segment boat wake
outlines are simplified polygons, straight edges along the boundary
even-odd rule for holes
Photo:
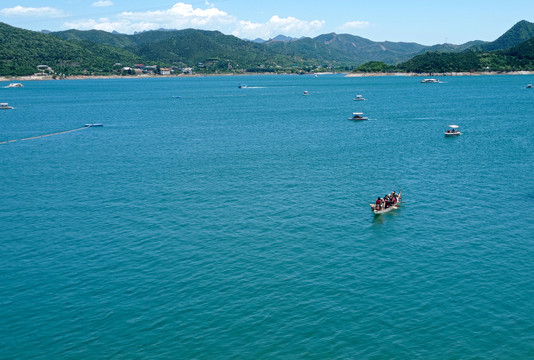
[[[22,141],[32,140],[47,137],[78,131],[82,130],[87,129],[90,127],[98,127],[103,125],[101,124],[86,124],[84,127],[68,130],[53,133],[34,136],[20,139],[16,139],[3,141],[0,141],[0,144],[6,144],[15,142],[19,140]]]

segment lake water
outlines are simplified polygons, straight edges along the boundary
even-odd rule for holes
[[[534,357],[534,215],[531,209],[534,198],[534,89],[525,89],[534,76],[442,77],[442,84],[423,84],[415,77],[348,78],[338,75],[318,76],[267,76],[85,80],[26,82],[23,89],[0,89],[0,100],[16,108],[0,112],[0,141],[18,140],[0,145],[0,359],[522,359]],[[396,211],[375,217],[368,206],[379,196],[401,188],[405,204]],[[93,121],[105,126],[29,140],[21,139],[75,129]],[[464,135],[454,138],[443,137],[448,124],[459,124]],[[363,111],[370,120],[356,123],[347,119],[355,111]],[[369,100],[352,101],[358,93]]]

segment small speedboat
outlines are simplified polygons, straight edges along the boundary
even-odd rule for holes
[[[420,82],[423,83],[439,83],[439,80],[434,78],[426,78],[428,79],[424,79]]]
[[[356,95],[354,99],[354,101],[362,101],[367,100],[361,95]]]
[[[368,117],[361,116],[364,114],[360,112],[354,112],[353,115],[353,117],[347,119],[351,120],[356,121],[368,120]]]
[[[462,133],[458,130],[459,126],[457,125],[449,125],[449,127],[450,129],[445,132],[445,136],[448,137],[452,137],[462,135]]]
[[[103,124],[101,123],[93,123],[89,124],[85,124],[84,127],[103,127]]]
[[[0,103],[0,110],[4,110],[13,109],[15,108],[13,106],[9,106],[8,103]]]
[[[238,88],[243,89],[243,88],[247,88],[247,85],[245,84],[240,84],[238,87]]]
[[[303,93],[303,95],[309,95],[309,93],[306,89]]]
[[[4,87],[7,88],[16,88],[23,87],[25,86],[21,83],[11,83]]]
[[[401,191],[399,191],[399,192],[396,196],[397,200],[394,204],[387,207],[381,207],[383,208],[377,210],[376,208],[376,204],[370,204],[371,209],[374,214],[377,215],[390,212],[394,210],[396,210],[400,207],[402,202],[401,199]]]
[[[533,85],[531,84],[529,84],[525,87],[528,88],[533,88]]]

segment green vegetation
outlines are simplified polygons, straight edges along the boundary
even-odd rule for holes
[[[113,72],[115,63],[120,62],[128,63],[136,61],[137,56],[122,49],[96,44],[61,40],[51,35],[20,29],[0,23],[0,67],[0,75],[27,75],[37,73],[37,65],[49,65],[56,74],[103,74]]]
[[[362,65],[355,69],[355,72],[403,72],[426,73],[474,72],[481,72],[488,71],[499,72],[522,71],[534,71],[534,37],[517,45],[505,50],[482,51],[475,47],[459,53],[428,52],[424,54],[416,56],[406,62],[393,66],[389,66],[383,63],[371,62]],[[500,42],[502,37],[496,40]]]
[[[380,73],[397,72],[398,68],[397,67],[393,65],[389,65],[379,61],[371,61],[361,65],[354,70],[355,72],[368,73]]]
[[[463,51],[455,53],[435,51],[416,56],[405,62],[397,65],[395,71],[400,72],[431,73],[464,72],[473,72],[494,71],[498,72],[521,71],[534,71],[534,24],[526,21],[520,21],[495,41],[483,44],[477,43]]]
[[[414,43],[376,42],[353,35],[331,33],[312,38],[284,41],[273,40],[263,43],[247,41],[215,31],[203,31],[194,29],[149,31],[133,35],[129,35],[93,30],[87,31],[71,30],[47,34],[16,28],[0,22],[0,75],[7,76],[31,75],[40,71],[45,72],[48,65],[55,76],[86,74],[119,74],[126,75],[135,74],[134,70],[120,69],[138,64],[149,64],[154,72],[164,67],[170,67],[177,71],[184,68],[190,68],[196,73],[308,73],[318,71],[393,72],[437,73],[458,72],[534,70],[534,24],[522,20],[492,43],[473,41],[461,45],[443,44],[429,47]],[[38,71],[37,65],[46,65]]]
[[[534,24],[524,20],[519,22],[497,39],[495,41],[477,46],[473,49],[481,51],[486,51],[505,50],[511,48],[520,44],[534,37]]]

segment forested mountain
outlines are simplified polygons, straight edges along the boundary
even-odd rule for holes
[[[193,65],[200,63],[208,63],[222,71],[226,71],[238,68],[250,71],[261,66],[265,68],[280,66],[285,67],[303,63],[301,58],[297,57],[293,58],[280,54],[261,44],[242,40],[234,36],[225,35],[217,31],[205,31],[190,29],[185,30],[164,32],[164,38],[157,40],[162,35],[157,31],[150,31],[132,36],[138,44],[135,51],[138,55],[155,62],[160,61],[174,64]]]
[[[475,50],[484,51],[505,50],[518,45],[534,37],[534,23],[523,20],[514,25],[514,26],[497,39],[495,41],[477,46],[474,47]]]
[[[532,65],[534,43],[530,40],[534,35],[534,24],[522,20],[492,43],[474,41],[460,45],[444,44],[431,46],[402,42],[376,42],[354,35],[330,33],[311,38],[273,40],[262,43],[244,40],[216,31],[207,31],[191,29],[179,30],[155,30],[130,35],[94,30],[87,31],[71,30],[45,34],[13,27],[0,22],[0,75],[29,75],[35,73],[38,65],[49,65],[56,74],[97,74],[120,73],[121,67],[142,63],[161,67],[192,68],[196,72],[208,73],[259,72],[306,72],[315,69],[331,68],[338,71],[345,71],[358,67],[358,71],[398,71],[433,72],[534,70]]]
[[[479,40],[473,40],[475,41],[470,41],[466,43],[458,45],[446,43],[442,44],[434,45],[426,48],[421,51],[418,55],[428,52],[440,52],[455,53],[464,51],[468,49],[472,49],[478,46],[481,46],[487,43],[487,42]]]
[[[90,72],[108,72],[116,62],[132,63],[139,57],[123,49],[92,43],[86,44],[79,42],[69,42],[47,34],[16,28],[0,22],[0,75],[26,75],[35,73],[37,65],[45,64],[53,68],[56,73],[68,74]]]
[[[483,51],[478,51],[473,48],[457,53],[428,52],[424,54],[416,56],[406,62],[393,66],[382,63],[372,62],[364,64],[355,70],[365,72],[399,72],[432,73],[471,72],[496,71],[500,72],[530,70],[528,71],[534,71],[534,37],[513,47],[505,50]]]
[[[88,31],[69,30],[50,34],[66,40],[74,40],[98,43],[122,48],[136,54],[147,61],[166,65],[185,66],[194,66],[200,63],[207,63],[213,70],[228,71],[238,68],[252,71],[262,65],[264,69],[278,66],[282,67],[302,64],[301,57],[289,58],[261,44],[249,41],[245,41],[230,35],[225,35],[218,31],[209,31],[190,29],[183,30],[148,31],[131,35],[117,34],[94,30]]]
[[[82,31],[73,29],[71,30],[49,33],[63,40],[78,41],[87,41],[103,45],[107,45],[120,48],[133,48],[137,45],[133,38],[127,35],[116,33],[111,33],[100,30],[94,30]]]
[[[392,42],[375,42],[355,35],[330,33],[313,38],[303,38],[286,42],[270,41],[265,43],[266,45],[280,53],[292,56],[300,56],[306,59],[317,59],[323,62],[329,62],[343,64],[358,65],[370,60],[377,60],[392,64],[408,59],[424,50],[427,46],[414,43]]]

